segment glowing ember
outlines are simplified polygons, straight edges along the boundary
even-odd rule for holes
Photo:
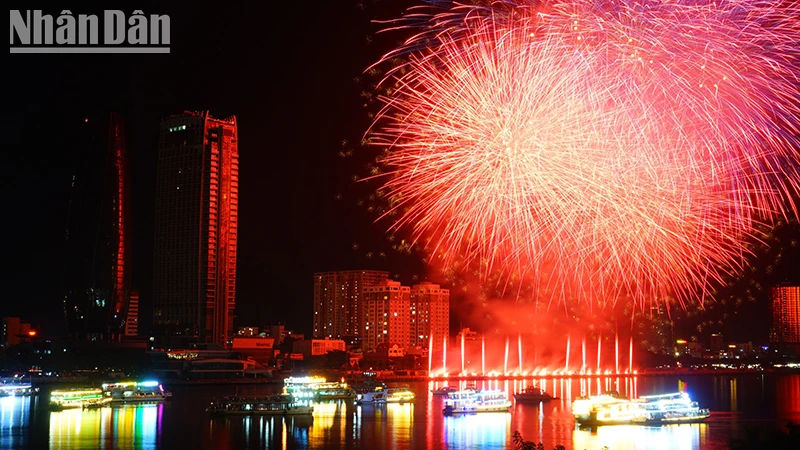
[[[416,11],[398,24],[420,31],[385,60],[401,56],[406,63],[390,71],[384,105],[372,129],[371,142],[388,149],[383,159],[388,196],[399,215],[394,227],[410,226],[415,236],[447,266],[478,260],[484,270],[531,277],[554,299],[586,298],[599,304],[625,296],[640,303],[670,292],[683,301],[698,287],[707,292],[709,283],[740,268],[748,240],[757,236],[756,224],[797,213],[791,197],[798,191],[797,118],[800,114],[798,79],[800,64],[800,5],[797,1],[701,0],[691,2],[560,0],[506,0],[465,7],[437,1],[432,12]]]

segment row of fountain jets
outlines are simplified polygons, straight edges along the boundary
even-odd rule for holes
[[[586,345],[586,338],[582,338],[582,365],[579,371],[570,370],[570,360],[571,336],[567,336],[564,370],[555,370],[551,372],[544,368],[536,369],[529,373],[523,369],[522,335],[518,334],[518,371],[509,372],[509,338],[506,336],[503,372],[500,373],[496,370],[486,371],[485,347],[485,338],[481,337],[481,373],[470,373],[466,372],[465,343],[465,334],[462,332],[460,341],[461,353],[461,371],[457,374],[450,374],[447,369],[447,336],[443,340],[442,363],[441,370],[436,371],[433,365],[433,336],[430,337],[428,356],[428,372],[430,376],[443,375],[466,376],[470,375],[491,376],[525,376],[592,375],[592,370],[587,366]],[[597,363],[594,375],[611,375],[634,374],[638,373],[633,368],[633,337],[630,338],[628,368],[620,373],[619,354],[619,336],[618,333],[615,337],[615,368],[613,372],[609,369],[601,369],[602,339],[597,340]]]

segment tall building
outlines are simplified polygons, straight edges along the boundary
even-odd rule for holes
[[[131,204],[124,122],[120,115],[114,113],[100,118],[86,118],[83,123],[80,141],[85,156],[74,173],[71,188],[65,237],[66,251],[64,278],[65,288],[63,303],[66,324],[71,334],[76,337],[94,339],[115,339],[122,335],[130,288],[132,237],[130,210]]]
[[[378,284],[389,277],[389,272],[372,270],[355,270],[349,271],[314,273],[314,326],[313,337],[318,338],[360,338],[363,327],[362,294],[366,287]]]
[[[7,348],[19,344],[23,339],[27,338],[30,330],[30,324],[22,321],[17,317],[4,317],[2,320],[2,334],[0,344]]]
[[[407,348],[411,341],[411,291],[409,287],[401,286],[400,282],[385,279],[380,284],[364,288],[363,301],[364,318],[363,347],[364,351],[373,351],[379,345],[384,344],[389,345],[396,344],[403,348]]]
[[[134,337],[138,336],[139,326],[139,294],[138,290],[131,290],[129,297],[128,308],[125,323],[125,330],[124,335],[127,337]]]
[[[410,309],[411,317],[410,346],[415,347],[428,348],[433,337],[433,348],[438,349],[442,348],[444,339],[449,333],[449,300],[450,294],[448,289],[443,289],[437,284],[429,282],[424,282],[413,286],[410,291]]]
[[[776,344],[800,344],[800,286],[781,285],[771,288],[770,294],[773,321],[770,333],[770,342]]]
[[[183,336],[184,340],[225,344],[233,329],[235,299],[238,216],[238,131],[235,117],[215,119],[207,112],[186,112],[161,120],[157,166],[156,187],[154,272],[153,287],[154,325],[160,335]]]

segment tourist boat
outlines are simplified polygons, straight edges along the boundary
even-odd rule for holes
[[[206,410],[209,413],[215,415],[270,415],[293,416],[312,416],[313,412],[313,407],[296,400],[291,394],[277,394],[266,396],[229,396],[224,398],[220,401],[213,401]]]
[[[374,390],[356,395],[356,404],[398,403],[409,403],[415,401],[415,394],[407,387],[401,386],[397,387],[377,386]]]
[[[350,400],[356,397],[356,393],[344,382],[325,382],[317,385],[313,391],[313,398],[318,401],[331,400]]]
[[[646,425],[654,425],[678,423],[690,423],[701,422],[710,417],[710,411],[704,408],[700,408],[697,402],[692,401],[686,392],[673,393],[658,395],[642,396],[638,400],[642,402],[644,410],[643,417],[635,419],[635,422],[641,422]]]
[[[544,402],[557,399],[540,388],[535,386],[531,386],[519,393],[514,394],[515,402],[522,403],[537,403]]]
[[[443,387],[438,389],[432,390],[431,391],[433,395],[438,396],[438,395],[445,396],[453,392],[457,392],[459,390],[455,387],[451,386],[445,386]]]
[[[172,396],[171,392],[164,390],[163,386],[157,381],[146,381],[140,382],[128,381],[126,382],[111,383],[103,384],[102,387],[104,396],[110,398],[112,403],[145,403],[162,402],[168,399]]]
[[[75,408],[95,408],[105,406],[111,403],[111,399],[103,395],[102,389],[96,388],[91,388],[87,389],[55,390],[50,393],[50,408],[54,410],[59,410]]]
[[[692,401],[686,392],[647,396],[633,400],[607,395],[576,399],[573,403],[572,412],[579,425],[586,426],[616,425],[621,424],[658,425],[676,423],[688,423],[701,422],[710,416],[708,409],[701,409],[696,402]]]
[[[324,377],[289,377],[284,380],[284,391],[300,399],[307,398],[312,398],[318,401],[343,399],[348,400],[355,398],[356,394],[343,379],[339,382],[328,382]]]
[[[34,388],[29,384],[0,384],[0,397],[17,396],[29,396],[33,395],[38,392],[38,388]]]
[[[452,415],[496,412],[510,412],[511,404],[506,395],[502,390],[498,390],[476,391],[471,389],[453,392],[448,394],[443,411],[445,415]]]

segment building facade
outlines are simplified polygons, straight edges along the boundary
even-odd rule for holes
[[[396,344],[404,348],[411,344],[411,289],[402,285],[398,282],[386,279],[379,284],[364,288],[363,303],[364,317],[363,348],[365,352],[373,351],[381,344],[389,346]]]
[[[6,348],[14,346],[18,344],[28,337],[29,338],[30,324],[21,320],[19,317],[4,317],[2,320],[2,340],[0,343]]]
[[[781,285],[771,288],[770,295],[773,321],[770,333],[770,343],[777,344],[800,344],[800,286]]]
[[[129,297],[127,313],[124,330],[124,335],[127,337],[134,337],[138,336],[139,330],[139,294],[138,290],[131,290]]]
[[[188,112],[161,120],[156,181],[155,238],[153,291],[154,323],[158,334],[183,336],[197,342],[212,342],[223,346],[233,330],[236,285],[236,268],[238,217],[238,131],[235,117],[215,119],[207,112]]]
[[[314,303],[313,338],[337,338],[354,337],[359,338],[363,329],[363,295],[364,289],[388,279],[389,273],[385,271],[367,270],[347,271],[314,273]]]
[[[410,298],[411,327],[409,344],[413,347],[428,348],[432,343],[434,349],[442,349],[443,341],[449,333],[449,300],[450,294],[449,289],[443,289],[437,284],[429,282],[424,282],[411,287]]]
[[[73,174],[70,193],[67,230],[65,236],[66,256],[64,277],[65,281],[63,303],[65,319],[70,334],[80,339],[116,339],[123,333],[130,291],[132,238],[131,221],[131,203],[124,121],[118,113],[99,117],[86,118],[82,124],[80,141],[87,151]]]

